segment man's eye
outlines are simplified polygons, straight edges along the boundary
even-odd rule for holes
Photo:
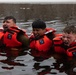
[[[8,21],[3,21],[3,23],[7,22],[5,23],[11,23]]]
[[[2,22],[5,23],[5,21]]]
[[[71,37],[66,37],[69,39]]]

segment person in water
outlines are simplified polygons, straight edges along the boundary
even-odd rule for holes
[[[53,28],[46,28],[46,25],[44,21],[40,19],[35,20],[32,24],[32,34],[31,34],[29,39],[30,41],[30,49],[33,51],[37,51],[37,53],[40,52],[42,54],[41,52],[45,52],[46,53],[50,51],[52,52],[52,46],[53,44],[52,39],[53,39],[55,35],[55,31],[57,31]]]
[[[62,53],[64,53],[71,57],[76,56],[76,27],[72,25],[68,25],[70,26],[66,26],[63,30],[63,33],[61,37],[56,37],[52,40],[54,40],[54,46],[55,52]]]
[[[28,42],[28,37],[25,31],[19,28],[16,24],[16,19],[12,16],[7,16],[4,18],[3,25],[3,30],[4,32],[3,41],[7,48],[8,47],[18,47],[22,46],[23,47],[27,47],[29,45]]]
[[[9,51],[7,50],[8,52],[7,53],[9,53],[10,55],[12,55],[12,53],[16,52],[16,51],[19,52],[20,51],[20,48],[24,47],[23,48],[28,48],[29,45],[29,40],[27,35],[26,32],[18,27],[16,24],[16,19],[13,16],[7,16],[4,18],[4,20],[3,20],[3,25],[2,26],[3,26],[3,30],[0,31],[0,34],[1,36],[0,36],[0,39],[2,42],[4,46],[4,47],[10,48],[11,50],[9,50]],[[19,48],[17,49],[17,48]],[[14,55],[14,54],[13,55]]]

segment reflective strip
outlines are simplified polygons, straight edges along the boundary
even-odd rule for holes
[[[47,34],[54,31],[52,30],[48,30],[50,31],[45,32],[45,34]]]

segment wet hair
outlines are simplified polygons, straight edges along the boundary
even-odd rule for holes
[[[3,22],[7,21],[8,20],[12,19],[14,23],[16,23],[16,19],[12,16],[7,16],[5,17]]]
[[[70,34],[71,32],[76,34],[76,27],[73,25],[69,25],[71,26],[66,26],[63,30],[64,33],[66,33]]]
[[[45,29],[46,27],[46,26],[45,22],[40,19],[35,20],[32,24],[32,28],[38,28]]]

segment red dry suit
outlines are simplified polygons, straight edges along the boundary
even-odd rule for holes
[[[57,34],[55,38],[53,40],[54,47],[54,51],[58,53],[62,53],[66,54],[66,52],[67,46],[65,46],[61,38],[63,36],[61,34]]]
[[[46,52],[51,49],[52,45],[52,40],[54,36],[55,29],[51,28],[46,28],[46,32],[43,36],[36,40],[35,39],[33,34],[30,38],[30,40],[33,40],[31,41],[30,42],[30,48],[36,50]],[[52,34],[48,36],[47,35],[47,34]],[[49,36],[52,37],[50,40]]]
[[[71,57],[76,56],[76,41],[74,42],[72,42],[68,48],[67,51],[67,55]]]
[[[27,38],[27,36],[24,31],[23,31],[20,29],[16,27],[12,27],[8,29],[4,34],[3,41],[7,48],[8,47],[18,47],[22,46],[22,43],[17,40],[17,36],[19,32],[20,33],[26,36]]]
[[[53,39],[54,43],[54,50],[55,52],[63,54],[63,53],[66,54],[68,55],[66,56],[74,57],[72,56],[76,56],[76,41],[71,43],[69,46],[66,46],[62,40],[60,34],[58,37],[58,35]]]
[[[0,48],[4,47],[3,40],[4,33],[2,28],[1,30],[0,28]]]

